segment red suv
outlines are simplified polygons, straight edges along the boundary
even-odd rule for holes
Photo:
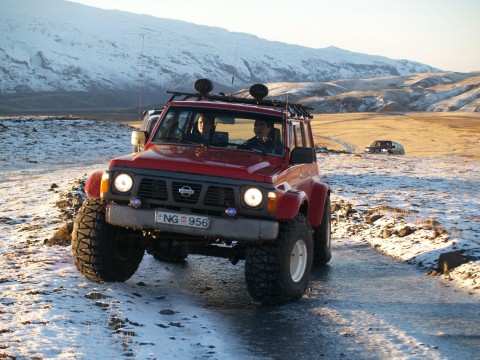
[[[212,94],[213,87],[210,81],[202,79],[195,81],[196,93],[168,92],[172,94],[152,132],[138,130],[132,132],[132,145],[143,150],[110,160],[108,171],[91,173],[84,188],[88,196],[75,220],[72,244],[74,262],[81,273],[93,281],[125,281],[135,273],[146,251],[160,261],[184,261],[188,254],[198,254],[227,257],[234,263],[245,259],[245,278],[249,292],[255,300],[269,304],[281,304],[298,299],[305,293],[312,265],[326,265],[331,258],[330,189],[319,177],[308,109],[302,105],[265,99],[269,89],[259,83],[249,88],[253,98],[240,98],[222,94]]]

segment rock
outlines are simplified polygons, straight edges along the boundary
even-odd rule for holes
[[[369,224],[372,224],[384,216],[380,214],[376,214],[371,216],[367,219],[367,223]]]
[[[351,216],[350,215],[357,213],[357,210],[353,209],[349,203],[350,206],[347,207],[345,213],[345,215],[347,218]]]
[[[455,268],[467,262],[467,261],[460,252],[456,251],[452,251],[454,252],[443,253],[439,256],[438,263],[438,271],[443,273],[446,274],[448,273]]]
[[[73,207],[77,209],[81,207],[84,201],[83,197],[79,194],[76,194],[73,198],[72,203]]]
[[[171,309],[167,309],[169,308],[165,309],[162,309],[160,312],[160,314],[165,315],[174,315],[175,313],[175,311]]]
[[[424,227],[427,229],[431,230],[435,230],[440,228],[441,230],[441,224],[437,221],[433,219],[429,219],[424,221],[423,220]]]
[[[381,234],[382,238],[388,238],[392,235],[390,230],[386,229],[383,229],[382,233]]]
[[[400,237],[404,237],[413,233],[414,231],[411,227],[407,226],[406,226],[399,230],[398,235]]]
[[[68,222],[57,230],[52,237],[45,242],[45,244],[50,246],[57,245],[69,245],[71,242],[71,234],[73,230],[73,222],[69,221],[71,222]]]
[[[109,304],[105,302],[101,301],[98,301],[94,304],[97,306],[102,308],[106,308],[109,307]]]
[[[60,209],[70,208],[71,206],[71,202],[68,200],[61,200],[57,202],[56,201],[56,206]]]
[[[339,210],[341,209],[340,205],[336,203],[332,203],[331,208],[331,212],[334,213]]]
[[[105,295],[96,291],[94,291],[85,295],[86,298],[91,299],[106,299],[108,296]]]

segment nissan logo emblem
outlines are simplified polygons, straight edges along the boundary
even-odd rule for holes
[[[184,197],[188,197],[194,194],[194,190],[188,186],[184,186],[177,191]]]

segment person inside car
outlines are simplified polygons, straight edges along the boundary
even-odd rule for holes
[[[214,122],[211,118],[204,114],[200,114],[193,128],[192,133],[187,136],[187,139],[194,142],[202,143],[206,143],[210,142],[214,128]]]
[[[278,140],[274,139],[273,132],[274,127],[273,122],[266,120],[256,120],[254,124],[254,130],[255,136],[244,143],[241,147],[246,149],[259,151],[263,153],[276,153],[281,154],[282,150],[281,148],[281,144]]]

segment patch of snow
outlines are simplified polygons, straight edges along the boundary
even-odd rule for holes
[[[3,146],[0,155],[3,162],[0,173],[0,309],[1,358],[100,359],[124,358],[155,359],[186,359],[204,358],[223,359],[250,359],[248,352],[232,342],[233,336],[228,324],[217,314],[202,307],[185,293],[162,292],[162,281],[174,281],[168,268],[160,266],[152,257],[145,257],[137,274],[124,284],[96,284],[85,279],[76,269],[71,256],[71,247],[43,245],[65,221],[56,205],[63,194],[71,192],[79,180],[96,170],[106,169],[105,159],[124,154],[130,149],[131,128],[120,124],[79,119],[26,118],[0,119],[0,133],[2,145],[10,142],[12,146]],[[156,273],[144,280],[139,273]]]
[[[334,215],[334,236],[370,244],[375,248],[395,258],[424,267],[434,275],[437,269],[439,254],[458,250],[466,259],[473,259],[441,277],[453,280],[466,291],[480,294],[480,199],[478,195],[478,185],[480,181],[480,167],[477,160],[462,158],[411,158],[403,156],[362,155],[340,154],[325,154],[319,156],[319,171],[324,180],[332,186],[333,194],[332,201],[353,204],[353,210],[345,210],[345,206],[339,208]],[[409,235],[398,235],[401,229],[414,230]],[[378,219],[367,223],[372,214],[378,215]]]

